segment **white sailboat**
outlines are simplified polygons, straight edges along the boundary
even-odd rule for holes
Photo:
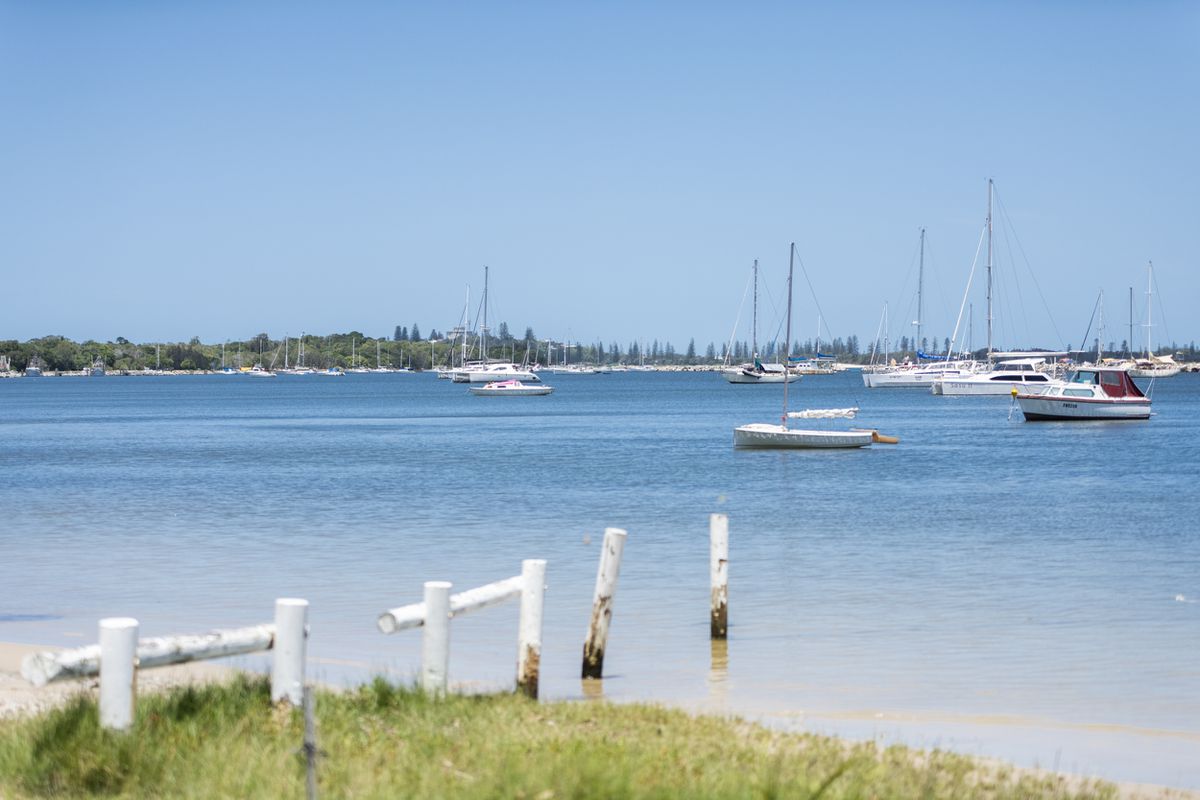
[[[345,371],[348,373],[365,374],[370,373],[371,370],[364,365],[366,364],[361,364],[356,354],[356,340],[352,336],[352,343],[351,366]]]
[[[944,377],[956,377],[968,375],[978,370],[977,362],[967,360],[949,361],[949,354],[942,356],[927,355],[920,350],[923,323],[923,287],[925,240],[926,229],[921,227],[916,304],[916,320],[912,323],[916,330],[913,349],[917,352],[917,362],[896,364],[894,358],[889,364],[887,349],[887,310],[886,303],[880,327],[885,346],[882,363],[874,363],[876,352],[873,346],[872,364],[862,370],[862,380],[866,388],[902,388],[921,387],[928,388],[937,380]],[[934,363],[925,363],[920,359],[928,359]],[[877,334],[876,344],[880,338]]]
[[[1163,356],[1156,355],[1151,352],[1151,345],[1152,309],[1151,302],[1153,282],[1152,271],[1152,262],[1148,263],[1147,313],[1145,326],[1146,332],[1146,338],[1145,357],[1136,360],[1129,370],[1129,374],[1134,377],[1150,379],[1172,377],[1180,373],[1182,368],[1173,358],[1170,354]]]
[[[1027,393],[1036,393],[1044,390],[1056,379],[1055,364],[1047,360],[1068,355],[1065,351],[1018,351],[1003,353],[994,351],[992,336],[993,308],[992,298],[993,244],[993,204],[994,188],[993,181],[989,179],[986,223],[987,247],[986,273],[987,277],[987,356],[989,368],[977,370],[970,374],[960,375],[946,375],[933,381],[930,388],[932,394],[950,396],[975,395],[1010,395],[1014,390]],[[997,357],[1005,360],[996,362]]]
[[[800,379],[800,374],[794,370],[786,368],[782,363],[764,364],[760,359],[757,347],[757,288],[758,262],[756,258],[753,265],[752,343],[751,352],[752,362],[734,366],[728,366],[721,370],[722,377],[731,384],[765,384],[794,382]]]
[[[867,447],[874,441],[885,441],[872,430],[824,430],[792,429],[788,427],[788,419],[823,419],[854,418],[858,408],[836,409],[821,409],[788,412],[788,381],[783,381],[783,411],[780,424],[756,423],[740,426],[734,429],[734,446],[742,448],[830,449]],[[792,242],[789,256],[788,295],[785,350],[790,349],[791,337],[792,276],[796,245]]]
[[[501,381],[520,381],[539,382],[540,378],[533,372],[510,362],[493,362],[488,358],[487,336],[488,290],[489,268],[485,265],[485,277],[482,306],[481,347],[481,361],[477,363],[468,363],[451,373],[451,381],[462,383],[479,383],[483,384]]]

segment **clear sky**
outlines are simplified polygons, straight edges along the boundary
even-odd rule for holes
[[[886,300],[894,334],[912,334],[918,230],[928,228],[925,333],[949,337],[985,221],[988,177],[997,189],[997,346],[1079,346],[1100,290],[1105,291],[1106,341],[1127,337],[1131,285],[1137,323],[1145,321],[1147,262],[1155,263],[1154,335],[1184,342],[1199,338],[1200,2],[709,3],[545,2],[0,2],[0,339],[42,336],[163,341],[349,331],[388,336],[397,324],[445,330],[459,321],[468,287],[477,303],[485,264],[491,266],[491,320],[544,336],[592,341],[669,340],[678,348],[727,340],[741,311],[740,339],[749,337],[743,296],[752,259],[761,259],[764,293],[760,338],[779,322],[789,242],[795,240],[813,292],[798,272],[793,338],[811,338],[823,311],[823,336],[873,338]],[[971,294],[974,345],[983,345],[984,289],[981,260]]]

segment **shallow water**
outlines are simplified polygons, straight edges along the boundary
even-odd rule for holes
[[[310,599],[314,672],[327,681],[354,681],[376,672],[411,678],[419,665],[419,632],[382,636],[373,622],[383,608],[420,600],[422,581],[443,578],[464,589],[519,573],[522,558],[549,559],[542,696],[582,698],[578,667],[604,527],[629,530],[601,692],[608,698],[658,700],[751,716],[786,726],[945,747],[1122,779],[1200,787],[1200,375],[1183,375],[1154,386],[1155,418],[1133,423],[1023,423],[1005,398],[942,398],[920,390],[865,390],[857,373],[807,378],[791,387],[794,408],[861,406],[859,424],[899,436],[902,444],[845,452],[734,451],[732,427],[779,417],[781,386],[730,386],[713,374],[545,375],[557,392],[544,398],[478,398],[431,375],[67,378],[0,380],[0,549],[0,639],[71,646],[94,641],[96,620],[113,614],[139,617],[145,636],[269,622],[275,596]],[[454,621],[450,679],[469,685],[509,685],[514,672],[516,609],[508,605]],[[730,634],[727,651],[709,643],[707,517],[713,511],[731,515]]]

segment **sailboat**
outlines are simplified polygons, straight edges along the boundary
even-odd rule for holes
[[[757,347],[757,290],[758,262],[756,258],[753,267],[752,345],[751,350],[752,362],[724,368],[721,373],[727,382],[734,384],[758,384],[792,382],[799,380],[801,375],[781,364],[764,364],[760,359]]]
[[[483,319],[481,329],[481,362],[467,363],[452,373],[452,381],[466,383],[488,383],[509,380],[539,382],[540,378],[533,372],[510,362],[492,361],[488,355],[487,335],[489,330],[487,325],[489,268],[484,266],[485,274],[482,307]]]
[[[887,307],[885,303],[880,329],[884,344],[884,355],[881,363],[874,363],[876,348],[872,349],[872,364],[862,370],[862,380],[866,388],[901,388],[918,387],[929,388],[937,379],[967,375],[977,371],[977,363],[968,360],[950,361],[950,355],[929,355],[918,349],[922,338],[923,316],[923,284],[926,229],[922,227],[920,233],[918,276],[916,300],[916,319],[912,323],[916,329],[913,349],[917,351],[917,363],[906,360],[903,364],[896,364],[894,359],[889,362],[887,351]],[[880,337],[877,333],[876,344]]]
[[[1144,358],[1136,359],[1133,366],[1129,370],[1129,374],[1134,377],[1150,379],[1172,377],[1180,373],[1182,368],[1173,358],[1170,354],[1163,356],[1156,355],[1151,352],[1151,317],[1152,313],[1151,300],[1153,283],[1152,270],[1152,262],[1148,263],[1147,314],[1145,326],[1146,331],[1146,345]]]
[[[993,210],[994,188],[993,181],[989,178],[987,213],[985,225],[987,238],[987,347],[986,351],[989,368],[964,375],[947,374],[934,380],[930,388],[932,394],[950,396],[975,395],[1008,395],[1015,391],[1027,393],[1037,393],[1048,388],[1055,379],[1053,362],[1047,360],[1070,355],[1064,351],[1026,351],[998,352],[993,349],[992,334],[993,312],[992,290],[993,284]]]
[[[813,409],[796,412],[788,412],[788,381],[783,381],[783,411],[780,424],[756,423],[741,426],[734,429],[734,446],[744,448],[830,449],[841,448],[857,448],[871,445],[872,441],[895,441],[890,437],[881,437],[873,430],[812,430],[788,428],[788,419],[820,419],[855,418],[858,408],[832,409]],[[792,283],[795,246],[793,241],[789,256],[788,295],[785,349],[790,348],[791,340]]]

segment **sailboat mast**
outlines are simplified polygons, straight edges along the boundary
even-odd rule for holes
[[[783,409],[781,420],[781,427],[786,430],[787,424],[788,394],[791,340],[790,336],[792,311],[792,280],[795,245],[792,241],[789,254],[788,292],[787,315],[784,354]]]
[[[923,281],[923,263],[925,244],[925,227],[920,228],[920,255],[918,277],[917,310],[916,329],[918,346],[921,340],[922,326],[923,322],[922,305]]]
[[[752,325],[752,358],[758,358],[757,343],[757,285],[758,263],[755,258],[753,269],[753,302]]]
[[[1152,262],[1148,262],[1148,279],[1146,296],[1147,298],[1147,321],[1145,325],[1146,331],[1146,358],[1150,359],[1151,343],[1151,327],[1152,305],[1151,301],[1152,287]]]
[[[489,362],[487,347],[487,335],[488,331],[487,320],[487,304],[488,282],[488,268],[485,264],[485,280],[483,294],[483,323],[481,331],[482,333],[482,360],[485,365]]]
[[[1103,290],[1101,290],[1099,304],[1099,318],[1096,363],[1098,367],[1100,365],[1102,358],[1104,327],[1104,321]]]
[[[1127,348],[1127,356],[1132,358],[1133,334],[1133,301],[1134,291],[1132,285],[1129,289],[1129,334]]]
[[[988,183],[987,239],[987,267],[987,352],[989,360],[993,349],[992,338],[993,311],[992,306],[992,279],[993,257],[993,180],[989,178]]]

